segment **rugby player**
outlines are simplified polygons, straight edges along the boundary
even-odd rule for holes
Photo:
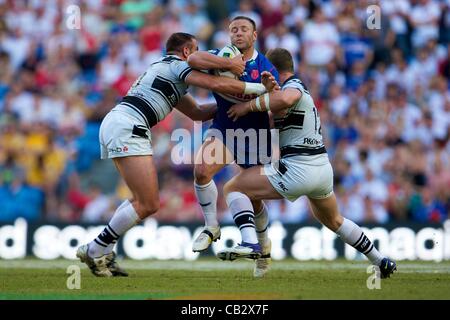
[[[240,82],[234,79],[218,77],[193,70],[186,62],[187,58],[198,49],[197,42],[194,36],[184,33],[173,33],[166,43],[166,55],[152,65],[137,79],[121,102],[106,115],[101,124],[99,136],[102,159],[111,158],[132,193],[132,198],[123,202],[117,209],[105,229],[90,243],[80,246],[77,251],[77,257],[88,266],[94,275],[106,277],[128,275],[116,262],[113,248],[119,237],[132,227],[158,210],[159,200],[157,175],[152,155],[151,128],[163,119],[175,108],[194,120],[207,120],[212,118],[216,112],[216,105],[198,106],[190,95],[186,93],[189,84],[225,94],[261,94],[267,90],[262,84]],[[221,58],[218,62],[221,68],[240,74],[244,71],[244,63],[241,56],[234,59]]]
[[[214,93],[218,109],[217,113],[210,128],[210,132],[218,132],[218,135],[212,134],[204,142],[196,158],[194,170],[194,188],[205,219],[205,226],[199,236],[194,240],[192,248],[194,252],[200,252],[206,250],[212,242],[220,238],[220,228],[217,216],[217,207],[218,191],[213,178],[220,170],[234,161],[239,165],[241,169],[246,169],[256,165],[270,162],[271,146],[269,117],[267,113],[251,113],[234,122],[228,118],[227,111],[233,104],[254,99],[255,95],[226,95],[218,93]],[[229,25],[229,32],[231,44],[238,48],[246,62],[245,71],[240,80],[250,82],[261,83],[261,73],[268,70],[278,81],[278,72],[266,57],[255,49],[257,35],[255,21],[245,16],[236,16]],[[253,211],[233,218],[242,233],[249,233],[249,243],[254,244],[255,251],[263,253],[261,258],[256,261],[255,274],[259,273],[260,268],[264,269],[270,261],[271,242],[267,235],[268,212],[262,200],[258,199],[253,202]],[[220,50],[213,50],[209,53],[199,51],[189,56],[188,62],[191,67],[202,70],[213,69],[220,57],[216,56]],[[256,135],[256,143],[252,144],[251,139],[240,139],[242,143],[238,143],[234,138],[228,138],[227,134],[230,130],[238,135],[245,136],[246,132],[252,131],[258,133],[265,131],[266,135]],[[209,150],[216,150],[214,161],[207,159]],[[256,228],[258,236],[253,236]],[[261,158],[266,155],[267,160]],[[273,81],[268,81],[269,85]]]
[[[388,258],[382,256],[358,225],[342,216],[338,209],[336,198],[333,192],[333,171],[323,142],[320,119],[312,97],[303,83],[294,74],[292,55],[286,49],[278,48],[268,52],[267,57],[278,70],[281,83],[281,90],[274,90],[246,103],[237,104],[230,108],[228,112],[229,117],[234,121],[248,114],[272,112],[274,116],[275,128],[279,130],[280,140],[280,160],[271,164],[251,168],[242,172],[229,181],[224,187],[227,203],[233,215],[240,215],[248,212],[253,215],[253,210],[251,200],[272,199],[280,199],[284,198],[293,201],[304,195],[308,197],[313,214],[321,223],[334,232],[346,243],[352,246],[367,257],[372,264],[379,267],[381,278],[389,277],[396,269],[396,263]],[[242,232],[242,243],[231,250],[224,250],[218,253],[218,257],[224,260],[233,260],[239,258],[247,258],[256,250],[251,250],[253,238]],[[266,72],[263,77],[269,76]]]

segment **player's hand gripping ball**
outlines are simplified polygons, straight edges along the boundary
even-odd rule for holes
[[[238,79],[240,75],[244,72],[245,68],[245,63],[242,58],[242,54],[240,53],[239,49],[232,45],[228,45],[221,49],[217,55],[220,57],[229,58],[234,60],[231,68],[227,70],[219,70],[221,69],[216,70],[216,74],[220,76],[229,77],[229,78]]]

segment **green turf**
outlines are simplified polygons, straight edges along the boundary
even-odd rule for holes
[[[78,262],[66,260],[50,261],[40,261],[29,259],[17,261],[0,261],[0,299],[226,299],[262,299],[266,300],[283,299],[450,299],[450,262],[437,263],[413,262],[409,261],[399,262],[398,271],[392,278],[381,281],[381,289],[369,290],[365,284],[369,276],[366,272],[367,263],[363,261],[351,262],[345,260],[304,262],[290,260],[274,261],[271,272],[263,279],[252,279],[252,261],[223,262],[214,259],[202,258],[194,262],[174,261],[121,261],[122,265],[128,269],[130,276],[126,278],[97,278],[91,275],[88,269]],[[79,265],[81,269],[81,290],[69,290],[66,286],[67,277],[66,268],[72,264]]]

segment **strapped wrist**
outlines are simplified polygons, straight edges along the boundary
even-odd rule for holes
[[[257,110],[255,110],[253,105],[254,101],[254,99],[253,99],[248,102],[249,109],[250,107],[250,112],[254,112]]]
[[[270,102],[269,93],[265,93],[265,94],[256,98],[255,105],[256,109],[261,112],[270,111]]]
[[[260,83],[255,83],[245,82],[245,87],[244,94],[255,94],[260,95],[266,92],[266,90],[265,86]]]

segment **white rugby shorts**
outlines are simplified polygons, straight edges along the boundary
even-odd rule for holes
[[[310,156],[292,156],[282,158],[275,162],[264,166],[264,172],[272,185],[280,195],[292,202],[304,195],[316,199],[323,199],[333,195],[333,170],[328,158],[328,154],[321,154]]]
[[[100,128],[99,137],[102,159],[132,156],[143,155],[152,155],[153,153],[151,142],[151,133],[144,121],[144,120],[116,108],[114,108],[106,115],[101,124]]]

